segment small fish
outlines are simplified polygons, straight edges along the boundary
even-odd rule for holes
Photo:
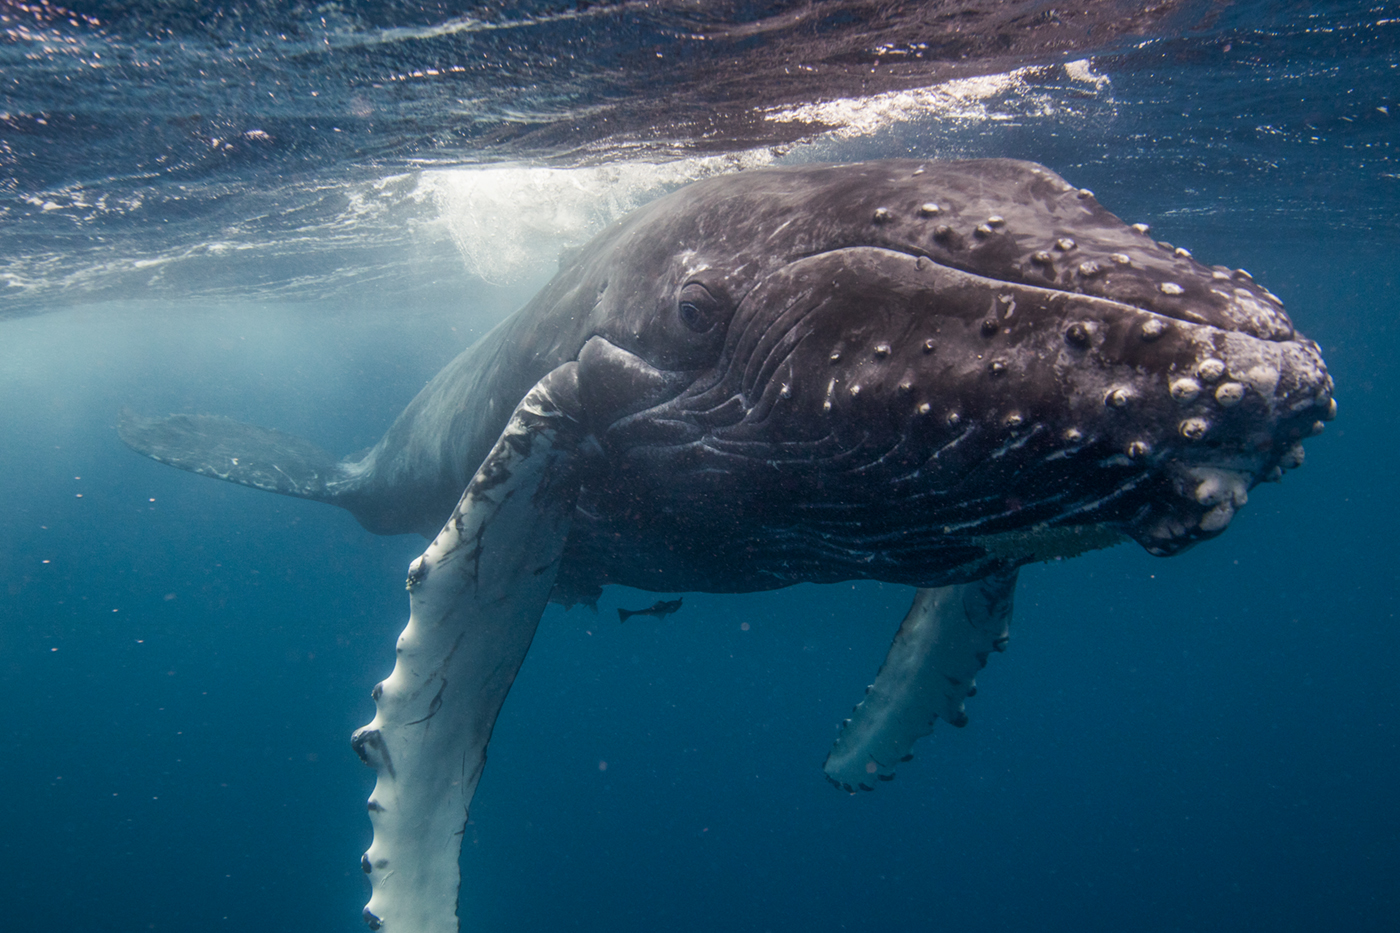
[[[659,619],[676,612],[680,609],[682,602],[682,597],[672,601],[658,601],[649,608],[637,610],[618,609],[619,621],[624,622],[629,618],[636,615],[645,615],[655,617]]]

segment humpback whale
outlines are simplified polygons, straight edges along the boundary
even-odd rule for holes
[[[961,727],[979,669],[1006,645],[1018,567],[1131,540],[1164,557],[1223,533],[1253,488],[1303,464],[1303,441],[1336,415],[1332,383],[1316,344],[1297,333],[1278,299],[1242,270],[1206,264],[1116,217],[1049,169],[1027,161],[893,161],[764,169],[696,182],[631,213],[571,257],[538,295],[436,375],[367,454],[343,461],[294,436],[210,416],[121,417],[120,436],[137,451],[185,470],[346,508],[373,533],[420,532],[432,542],[407,570],[410,610],[391,675],[371,690],[378,713],[351,741],[378,778],[368,804],[375,838],[360,862],[373,891],[363,916],[372,929],[425,933],[457,930],[460,837],[497,714],[548,602],[591,603],[612,582],[659,592],[744,592],[861,578],[913,585],[916,595],[880,670],[825,760],[826,778],[845,791],[869,790],[891,777],[938,718]]]

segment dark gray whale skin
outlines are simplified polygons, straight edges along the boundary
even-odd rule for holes
[[[1222,532],[1255,485],[1302,464],[1302,442],[1335,414],[1331,382],[1316,345],[1296,334],[1278,301],[1242,271],[1208,266],[1124,223],[1047,169],[1027,162],[943,162],[902,161],[773,169],[697,182],[634,213],[588,244],[531,302],[440,372],[364,458],[343,462],[289,435],[206,416],[122,417],[121,436],[138,451],[191,471],[344,506],[373,532],[419,531],[433,539],[407,573],[410,619],[396,642],[394,671],[371,690],[377,713],[350,741],[378,778],[367,805],[375,837],[360,859],[372,891],[363,918],[383,933],[456,933],[461,836],[497,717],[548,601],[592,602],[608,582],[661,591],[753,591],[812,581],[872,578],[919,588],[879,671],[822,765],[828,781],[853,794],[889,780],[938,718],[962,727],[978,671],[1007,644],[1018,567],[1134,538],[1153,554],[1169,555]]]
[[[205,416],[122,420],[121,435],[136,450],[182,468],[347,508],[372,532],[436,534],[526,391],[562,363],[577,360],[579,389],[592,437],[583,486],[554,596],[563,602],[590,601],[608,582],[661,591],[747,591],[857,577],[937,587],[1131,537],[1154,553],[1169,554],[1221,532],[1252,486],[1302,462],[1299,442],[1333,414],[1332,385],[1315,344],[1298,335],[1277,299],[1242,271],[1208,266],[1128,225],[1042,165],[1012,160],[894,161],[758,170],[694,183],[627,216],[580,251],[532,301],[438,373],[363,459],[342,462],[288,435]]]

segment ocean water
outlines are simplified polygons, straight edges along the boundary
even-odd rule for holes
[[[657,595],[610,587],[594,612],[552,606],[501,714],[462,852],[464,931],[896,930],[1388,931],[1400,928],[1400,563],[1395,400],[1400,392],[1400,17],[1395,3],[1086,4],[1081,6],[954,4],[517,4],[231,5],[0,4],[0,665],[9,735],[1,771],[7,931],[354,931],[368,891],[358,860],[371,835],[363,804],[374,781],[347,741],[374,714],[368,688],[387,674],[408,609],[401,581],[421,539],[371,536],[341,511],[185,474],[134,455],[115,436],[118,410],[215,412],[297,433],[341,454],[369,446],[436,369],[541,287],[559,255],[631,208],[692,178],[771,163],[909,156],[1034,158],[1205,261],[1247,267],[1325,350],[1341,413],[1282,484],[1259,487],[1224,537],[1167,560],[1130,545],[1023,570],[1009,650],[984,670],[964,730],[938,725],[892,782],[854,798],[831,788],[819,767],[840,723],[874,675],[912,595],[904,586],[852,583],[743,595],[688,594],[676,616],[617,624],[614,608],[648,606]]]

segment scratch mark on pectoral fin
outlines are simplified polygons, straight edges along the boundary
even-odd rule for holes
[[[937,717],[959,728],[968,722],[962,701],[975,692],[974,678],[991,652],[1005,649],[1017,573],[1013,571],[965,584],[933,589],[919,589],[874,682],[843,727],[823,766],[829,782],[847,791],[873,790],[874,782],[893,780],[896,764],[911,760],[913,743],[930,733]]]
[[[441,707],[443,694],[447,687],[447,681],[443,680],[440,685],[437,693],[430,702],[429,709],[426,715],[420,718],[406,722],[404,725],[414,725],[427,721],[437,714]]]

